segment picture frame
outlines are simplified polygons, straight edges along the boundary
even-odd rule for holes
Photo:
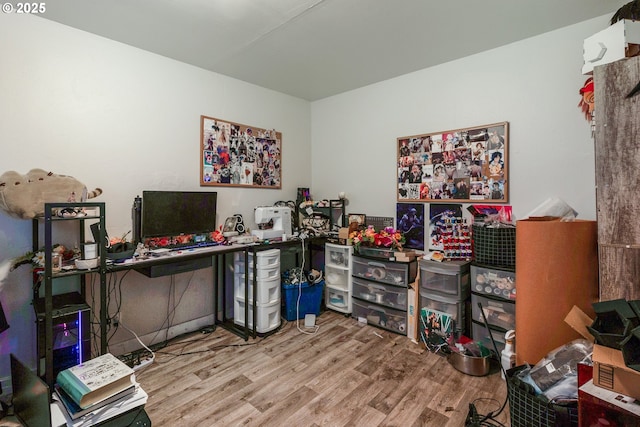
[[[349,227],[352,223],[357,223],[359,227],[363,227],[366,223],[366,216],[367,215],[363,214],[350,213],[349,215],[348,213],[348,223]]]
[[[508,165],[509,123],[505,121],[491,124],[459,129],[401,137],[397,138],[397,202],[421,202],[438,203],[463,202],[508,203]]]
[[[257,188],[278,189],[282,188],[282,134],[274,129],[264,129],[202,115],[200,122],[200,148],[199,152],[200,174],[200,186],[223,186]]]

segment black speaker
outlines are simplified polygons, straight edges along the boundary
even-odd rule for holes
[[[241,214],[235,214],[234,216],[236,219],[235,232],[236,230],[239,234],[243,234],[245,231],[245,226],[243,220],[243,218]]]
[[[133,242],[137,244],[137,243],[141,242],[141,221],[142,199],[140,196],[136,196],[132,208],[132,232]]]

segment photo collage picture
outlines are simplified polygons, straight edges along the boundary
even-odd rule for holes
[[[201,116],[201,173],[200,186],[222,185],[269,188],[281,188],[281,134],[273,130],[268,130],[252,127],[208,117]]]
[[[398,158],[397,175],[398,201],[405,202],[415,201],[428,202],[448,201],[452,200],[461,201],[507,202],[507,164],[508,122],[504,122],[475,128],[397,138]]]

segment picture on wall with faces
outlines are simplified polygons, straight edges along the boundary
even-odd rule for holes
[[[282,150],[282,134],[274,130],[263,129],[206,116],[201,116],[200,186],[229,186],[259,188],[269,188],[280,189],[282,184],[281,158]]]
[[[456,204],[430,204],[428,234],[428,249],[441,251],[444,250],[444,238],[447,237],[447,234],[452,232],[452,228],[459,218],[462,218],[462,205]]]
[[[397,149],[398,159],[397,163],[398,201],[438,202],[453,199],[460,202],[483,200],[490,202],[508,203],[508,121],[493,124],[435,133],[409,136],[397,138]],[[493,188],[493,182],[498,182],[498,188]],[[416,183],[417,188],[410,187]]]
[[[396,229],[404,233],[405,241],[404,247],[412,249],[424,250],[424,235],[425,223],[424,212],[425,208],[424,204],[404,203],[397,203],[396,217],[397,221],[397,225]]]

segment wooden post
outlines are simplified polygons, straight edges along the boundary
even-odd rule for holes
[[[625,97],[640,81],[640,57],[636,56],[594,68],[596,125],[595,140],[596,203],[597,207],[600,292],[600,301],[622,298],[631,299],[640,299],[640,94],[630,98]]]

